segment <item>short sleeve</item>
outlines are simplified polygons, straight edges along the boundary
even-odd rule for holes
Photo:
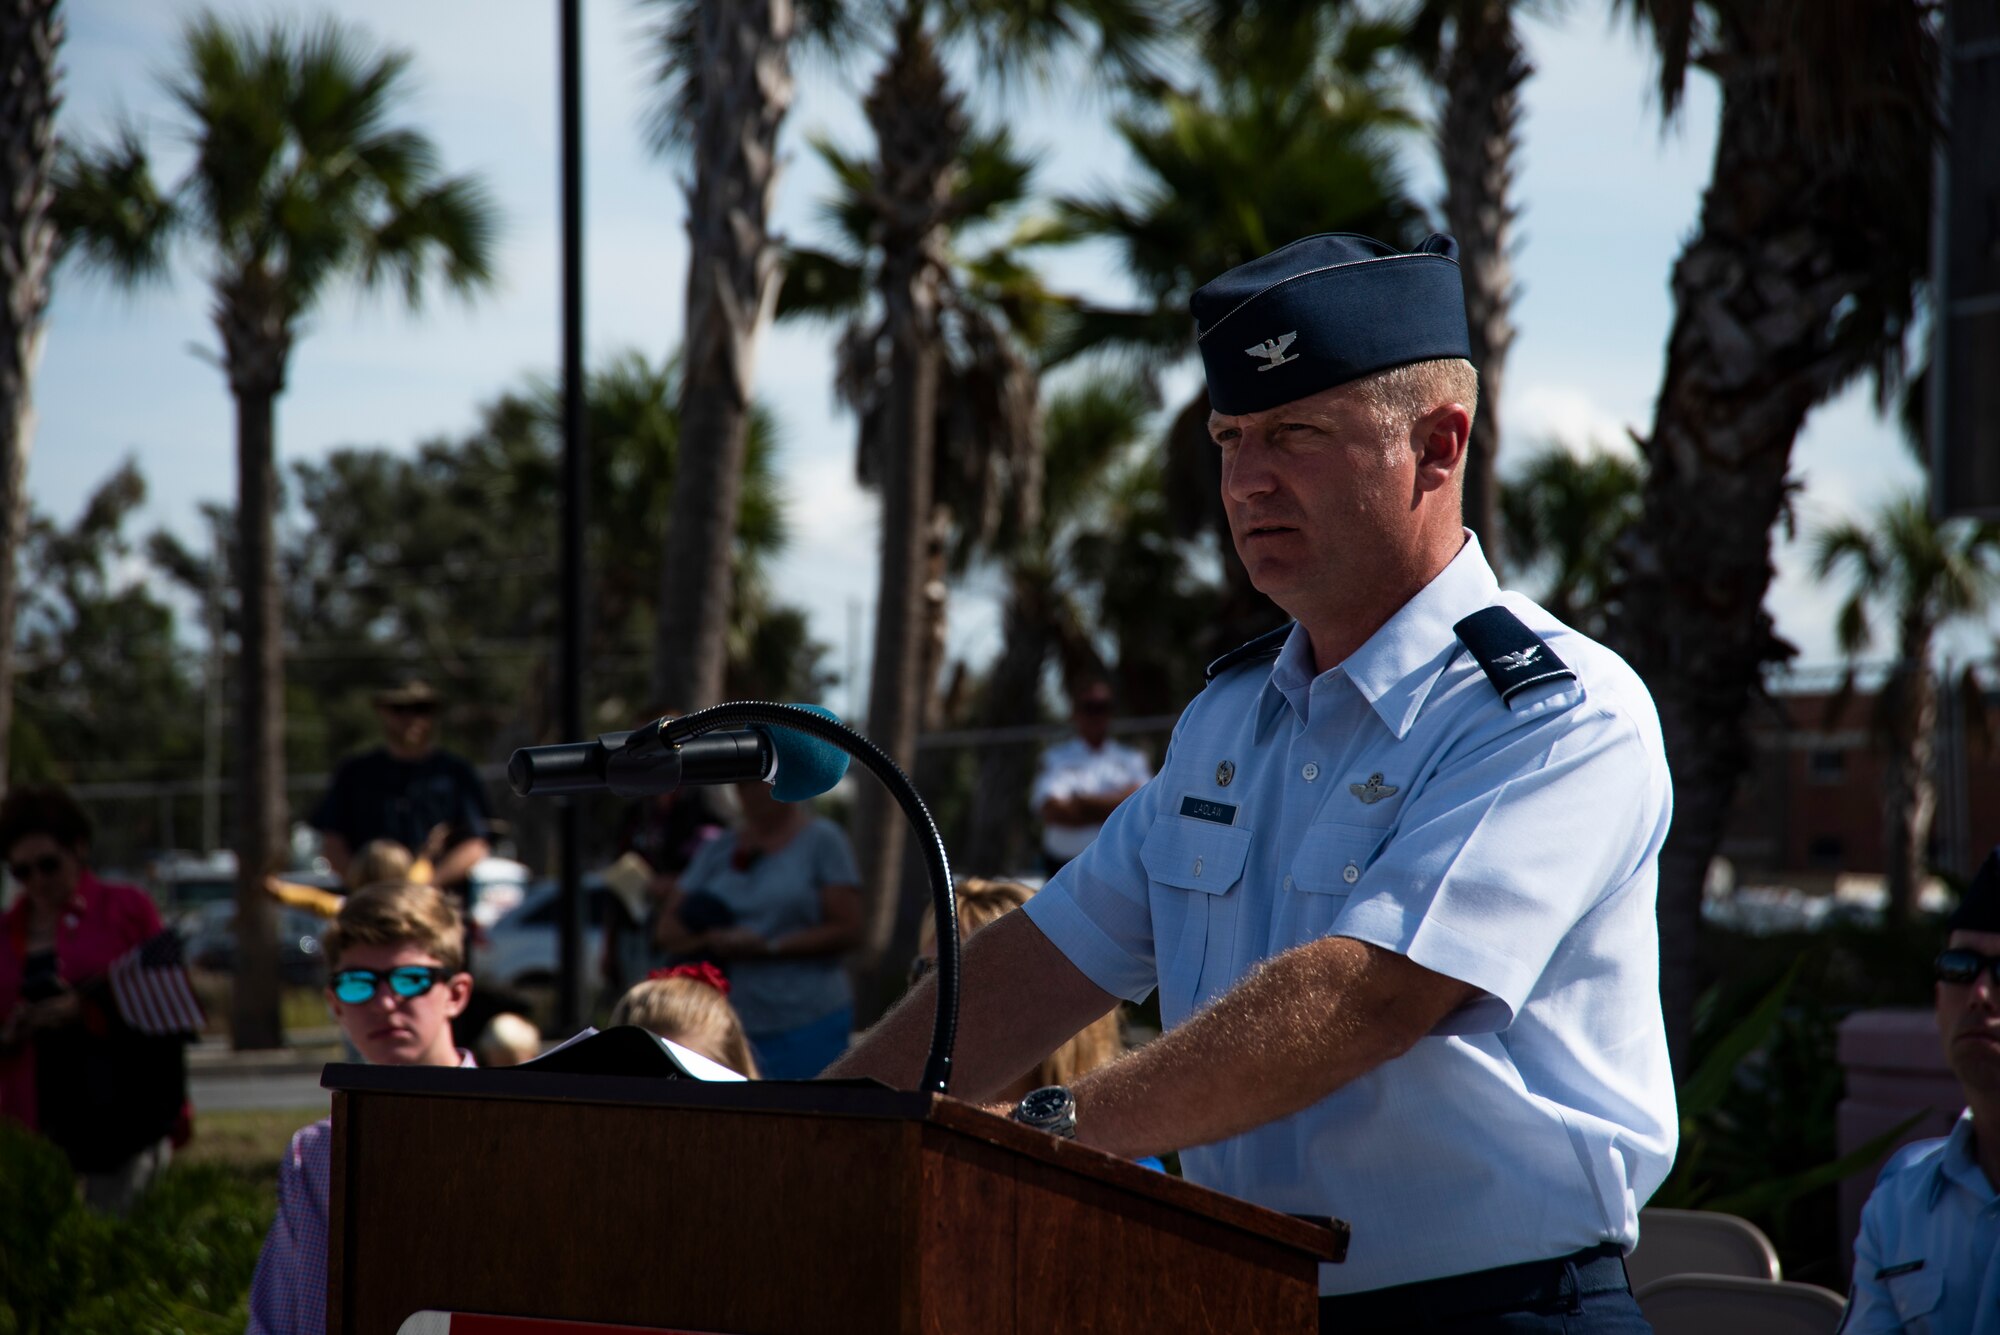
[[[1043,753],[1039,760],[1031,795],[1031,808],[1038,813],[1046,802],[1058,796],[1067,796],[1066,792],[1058,791],[1063,775],[1060,759],[1062,750],[1060,746]]]
[[[313,808],[308,818],[308,824],[316,830],[348,839],[351,826],[347,797],[351,784],[353,761],[340,764],[327,788]]]
[[[474,768],[464,760],[454,757],[459,809],[457,822],[466,838],[487,839],[490,835],[491,808],[484,785]]]
[[[1149,781],[1115,810],[1091,844],[1024,905],[1022,910],[1060,951],[1100,989],[1134,1002],[1143,1000],[1157,985],[1149,886],[1139,852],[1161,804],[1160,785]]]
[[[682,890],[687,892],[707,890],[720,868],[721,860],[734,843],[733,838],[717,837],[705,841],[696,849],[679,879]]]
[[[1627,717],[1584,702],[1472,741],[1463,755],[1449,757],[1404,810],[1398,831],[1361,880],[1331,932],[1377,945],[1480,989],[1485,996],[1452,1016],[1440,1033],[1496,1032],[1510,1025],[1569,929],[1604,897],[1636,876],[1663,836],[1668,798],[1664,766]]]
[[[820,820],[817,824],[817,845],[814,855],[816,885],[820,886],[839,885],[859,886],[860,874],[851,845],[844,831],[832,821]]]
[[[1876,1276],[1882,1267],[1884,1213],[1888,1207],[1884,1193],[1878,1189],[1865,1204],[1855,1245],[1855,1258],[1847,1311],[1839,1330],[1844,1335],[1889,1335],[1904,1329],[1885,1281]]]

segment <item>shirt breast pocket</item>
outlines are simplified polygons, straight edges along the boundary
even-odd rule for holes
[[[1297,943],[1327,935],[1389,836],[1387,828],[1324,822],[1310,826],[1297,848],[1286,883],[1288,911],[1297,916],[1285,929],[1286,939]]]
[[[1903,1328],[1912,1335],[1929,1335],[1943,1296],[1944,1275],[1941,1269],[1928,1267],[1891,1276],[1884,1281]]]
[[[1184,1020],[1203,994],[1204,975],[1213,972],[1216,989],[1226,986],[1227,955],[1232,941],[1237,897],[1229,893],[1241,882],[1252,837],[1251,831],[1180,816],[1157,818],[1141,847],[1141,861],[1149,878],[1162,1018],[1170,1026]]]

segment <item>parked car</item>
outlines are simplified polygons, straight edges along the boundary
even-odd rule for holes
[[[182,918],[204,905],[233,901],[236,888],[237,860],[233,851],[222,850],[206,854],[177,851],[164,853],[154,858],[149,869],[149,878],[156,901],[169,918]]]
[[[180,927],[187,962],[193,967],[217,973],[232,974],[236,966],[238,944],[235,923],[236,905],[230,901],[205,903],[181,917]],[[311,912],[273,904],[272,908],[279,947],[280,976],[287,985],[322,986],[326,982],[321,937],[327,921]]]
[[[474,937],[474,973],[479,979],[511,990],[552,994],[557,983],[559,944],[557,913],[559,887],[553,879],[540,879],[528,885],[518,906],[502,915]],[[586,925],[582,962],[593,987],[603,984],[601,968],[606,915],[623,910],[600,874],[591,873],[582,878]]]

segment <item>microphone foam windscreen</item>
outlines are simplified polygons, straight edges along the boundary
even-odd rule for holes
[[[777,761],[777,774],[772,786],[772,795],[780,801],[793,802],[810,799],[831,790],[844,775],[849,765],[849,755],[833,744],[801,731],[776,725],[759,725],[768,733]],[[795,706],[837,721],[837,715],[817,705],[801,704]]]

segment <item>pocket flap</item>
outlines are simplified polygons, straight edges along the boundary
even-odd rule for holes
[[[1379,828],[1324,822],[1311,826],[1301,841],[1291,869],[1292,888],[1310,893],[1345,895],[1351,892],[1374,859],[1389,831]]]
[[[1941,1303],[1944,1278],[1943,1270],[1933,1264],[1923,1268],[1892,1275],[1884,1280],[1899,1318],[1906,1325],[1935,1310]]]
[[[1172,886],[1213,894],[1226,893],[1241,877],[1251,838],[1251,831],[1178,816],[1163,816],[1155,821],[1142,846],[1141,859],[1150,879]]]

